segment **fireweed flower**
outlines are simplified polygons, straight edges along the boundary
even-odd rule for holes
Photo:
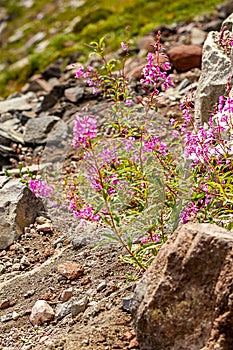
[[[125,105],[130,106],[132,106],[132,100],[127,100],[123,103],[125,103]]]
[[[74,137],[73,140],[73,144],[74,148],[76,148],[81,145],[82,147],[86,148],[88,140],[95,138],[97,134],[97,123],[96,119],[88,115],[86,115],[82,117],[77,116],[74,127],[73,132]]]
[[[75,217],[79,217],[79,218],[84,220],[85,221],[90,221],[95,222],[93,221],[98,221],[100,220],[100,216],[97,212],[97,214],[94,214],[94,211],[91,205],[85,204],[87,205],[83,208],[77,211],[74,211],[74,213]]]
[[[170,69],[170,65],[167,61],[166,64],[160,63],[162,64],[154,63],[155,57],[150,51],[147,56],[147,60],[148,62],[144,68],[143,67],[143,72],[144,78],[139,81],[144,85],[153,86],[157,95],[159,94],[159,91],[156,89],[160,86],[165,90],[174,85],[169,74],[168,76],[166,70]],[[162,66],[163,72],[161,69]]]
[[[127,49],[127,45],[123,42],[121,42],[121,46],[124,51],[128,50]]]
[[[82,77],[84,73],[84,67],[81,65],[80,64],[78,71],[77,69],[75,77],[78,78]]]
[[[193,201],[191,201],[188,205],[183,211],[180,215],[180,217],[183,223],[187,223],[190,220],[197,214],[198,210],[198,209]]]
[[[54,191],[54,186],[52,185],[50,185],[45,181],[40,180],[36,179],[35,180],[31,179],[29,181],[29,187],[36,197],[42,197],[47,200],[51,200],[51,196],[53,191]]]
[[[167,154],[167,147],[165,143],[160,141],[156,136],[153,136],[143,142],[143,153],[145,153],[152,152],[156,150],[162,154],[164,156],[168,155]]]
[[[97,156],[100,162],[100,164],[105,164],[110,165],[116,162],[119,157],[117,150],[115,145],[114,147],[104,148],[101,153],[100,152]]]
[[[141,242],[144,245],[148,243],[148,242],[152,242],[157,243],[160,241],[160,237],[159,234],[155,233],[153,234],[148,234],[148,236],[146,236],[142,237]]]

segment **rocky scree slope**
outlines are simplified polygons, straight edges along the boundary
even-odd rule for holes
[[[122,250],[117,246],[100,247],[96,250],[90,249],[100,240],[101,228],[97,230],[93,225],[83,228],[68,215],[52,208],[45,212],[41,209],[36,221],[24,229],[23,234],[10,245],[6,245],[0,252],[0,305],[1,349],[88,349],[135,349],[139,348],[131,322],[129,312],[129,301],[135,286],[135,282],[125,282],[125,275],[134,272],[118,260]],[[21,93],[15,93],[7,99],[0,102],[1,123],[0,130],[0,162],[2,170],[7,169],[17,177],[19,174],[18,163],[22,162],[25,167],[35,171],[37,162],[60,164],[65,171],[72,170],[72,161],[78,156],[72,150],[68,141],[72,134],[72,125],[76,114],[88,103],[90,113],[98,115],[99,132],[110,132],[101,128],[109,101],[103,100],[101,95],[93,96],[91,91],[83,81],[74,80],[74,66],[68,66],[62,71],[62,63],[58,61],[50,66],[38,76],[34,76],[23,89]],[[159,102],[160,111],[156,116],[158,120],[158,136],[165,139],[169,133],[170,127],[169,118],[179,113],[179,104],[186,91],[195,90],[200,74],[200,50],[207,33],[202,28],[211,24],[203,22],[161,27],[163,40],[173,66],[173,76],[176,86],[161,98]],[[138,55],[129,59],[126,66],[133,87],[137,90],[137,80],[140,76],[140,65],[144,63],[143,54],[149,47],[154,37],[149,35],[138,42]],[[185,46],[188,38],[197,50],[190,54],[189,47]],[[34,308],[38,300],[44,300],[42,311]],[[182,71],[177,63],[186,62],[186,73]],[[213,19],[212,25],[219,27],[219,19]],[[197,43],[200,38],[200,30],[203,35],[201,42]],[[3,170],[1,176],[5,179]]]

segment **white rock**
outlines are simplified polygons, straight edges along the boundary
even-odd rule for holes
[[[37,300],[32,309],[30,317],[30,322],[34,325],[39,325],[46,322],[53,320],[55,315],[54,311],[50,305],[44,300]]]

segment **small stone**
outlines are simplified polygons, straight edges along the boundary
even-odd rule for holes
[[[127,332],[124,334],[122,339],[125,341],[131,341],[135,336],[135,331],[132,330],[132,331]]]
[[[84,268],[75,262],[67,261],[63,263],[59,265],[58,264],[57,270],[59,274],[65,277],[70,280],[74,280],[75,279],[82,275],[84,272]]]
[[[87,307],[88,302],[89,300],[87,296],[85,295],[84,297],[74,300],[72,304],[71,311],[73,317],[77,316],[80,313],[85,311]]]
[[[84,339],[82,342],[82,344],[86,346],[89,345],[89,339]]]
[[[12,319],[15,321],[21,316],[15,311],[13,311],[12,315]]]
[[[130,297],[124,297],[122,300],[122,309],[127,312],[130,312],[131,308],[130,309],[131,305],[131,302],[132,298]]]
[[[25,227],[24,229],[24,233],[28,235],[31,233],[31,228],[29,227]],[[27,237],[28,237],[28,236],[27,235]]]
[[[28,258],[24,255],[21,259],[20,262],[21,265],[28,266],[30,265],[30,262]]]
[[[169,50],[167,53],[171,63],[175,68],[178,72],[184,72],[188,71],[193,68],[201,68],[202,48],[196,45],[180,45]]]
[[[79,238],[81,237],[75,237],[72,241],[72,245],[74,249],[79,249],[87,245],[87,238],[85,237]]]
[[[97,287],[97,292],[99,292],[103,290],[104,288],[105,290],[106,285],[106,281],[101,281]]]
[[[69,301],[59,304],[57,304],[55,313],[55,317],[57,320],[61,320],[63,318],[67,315],[71,313],[72,302],[70,299]]]
[[[12,320],[12,314],[8,314],[1,316],[1,322],[8,322]]]
[[[64,93],[66,97],[69,101],[74,102],[74,103],[79,101],[83,98],[84,92],[84,88],[79,86],[75,86],[77,87],[73,87],[66,89]]]
[[[55,314],[51,306],[44,300],[37,300],[32,309],[30,317],[30,322],[34,325],[39,325],[49,321],[53,320]]]
[[[11,304],[9,300],[7,299],[5,299],[1,301],[0,304],[0,309],[5,309],[11,306]]]
[[[47,222],[43,224],[38,224],[37,226],[37,230],[41,232],[49,232],[53,231],[53,225],[49,222]]]
[[[139,348],[139,344],[136,337],[135,338],[131,340],[128,346],[128,349]]]
[[[2,264],[0,264],[0,275],[4,273],[5,271],[5,266]]]
[[[71,288],[64,290],[61,294],[60,299],[62,302],[66,302],[67,301],[72,297],[73,293],[73,289],[71,286]]]
[[[40,224],[41,225],[47,223],[51,223],[51,220],[47,218],[42,216],[38,216],[36,219],[36,223]]]
[[[35,290],[33,289],[28,291],[24,294],[24,298],[27,298],[31,296],[35,293]]]
[[[15,263],[16,264],[13,264],[11,269],[13,270],[11,271],[19,271],[21,267],[21,264],[19,263]]]
[[[90,283],[91,283],[91,281],[90,277],[86,276],[87,277],[83,277],[81,281],[81,285],[86,285]]]

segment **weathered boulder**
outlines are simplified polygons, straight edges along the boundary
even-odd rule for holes
[[[233,12],[233,1],[231,0],[229,1],[227,1],[222,4],[218,5],[217,8],[218,12],[218,16],[223,19],[224,19],[228,16]]]
[[[65,90],[64,94],[68,100],[75,103],[81,100],[83,100],[82,99],[84,95],[84,88],[80,86],[74,86],[76,87],[72,87]]]
[[[220,47],[218,43],[220,33],[215,31],[211,31],[208,35],[203,47],[202,62],[202,73],[200,77],[195,99],[195,119],[197,123],[203,123],[209,120],[210,115],[210,111],[214,109],[214,104],[218,103],[219,96],[224,95],[226,91],[226,85],[228,81],[229,77],[232,77],[232,53]],[[233,16],[231,15],[223,22],[222,27],[226,26],[230,32],[232,32]]]
[[[233,339],[233,309],[232,305],[233,295],[233,232],[210,224],[194,224],[190,223],[178,229],[162,248],[136,288],[131,304],[131,310],[141,350],[159,350],[163,349],[172,350],[210,350],[215,349],[228,350],[232,349]]]
[[[46,322],[50,321],[54,319],[55,313],[51,306],[44,300],[37,300],[32,309],[30,317],[30,322],[34,325],[40,325]]]
[[[35,102],[33,101],[34,97],[35,97],[33,93],[29,92],[28,94],[12,98],[9,98],[0,102],[0,113],[4,113],[10,111],[20,111],[31,110],[34,106],[35,108]]]
[[[59,117],[50,115],[44,115],[46,116],[41,116],[37,118],[29,119],[25,126],[24,141],[27,144],[39,145],[44,144],[46,143],[48,135],[52,130],[56,123],[60,120]]]
[[[5,249],[12,244],[15,240],[19,238],[23,231],[24,227],[28,226],[35,221],[35,219],[39,212],[45,210],[43,203],[40,199],[35,197],[35,196],[24,184],[20,182],[16,179],[11,179],[5,176],[1,176],[0,179],[0,249]]]
[[[179,72],[185,72],[193,68],[200,68],[201,66],[202,49],[200,46],[194,45],[180,45],[171,49],[167,52],[168,57],[172,65]]]

